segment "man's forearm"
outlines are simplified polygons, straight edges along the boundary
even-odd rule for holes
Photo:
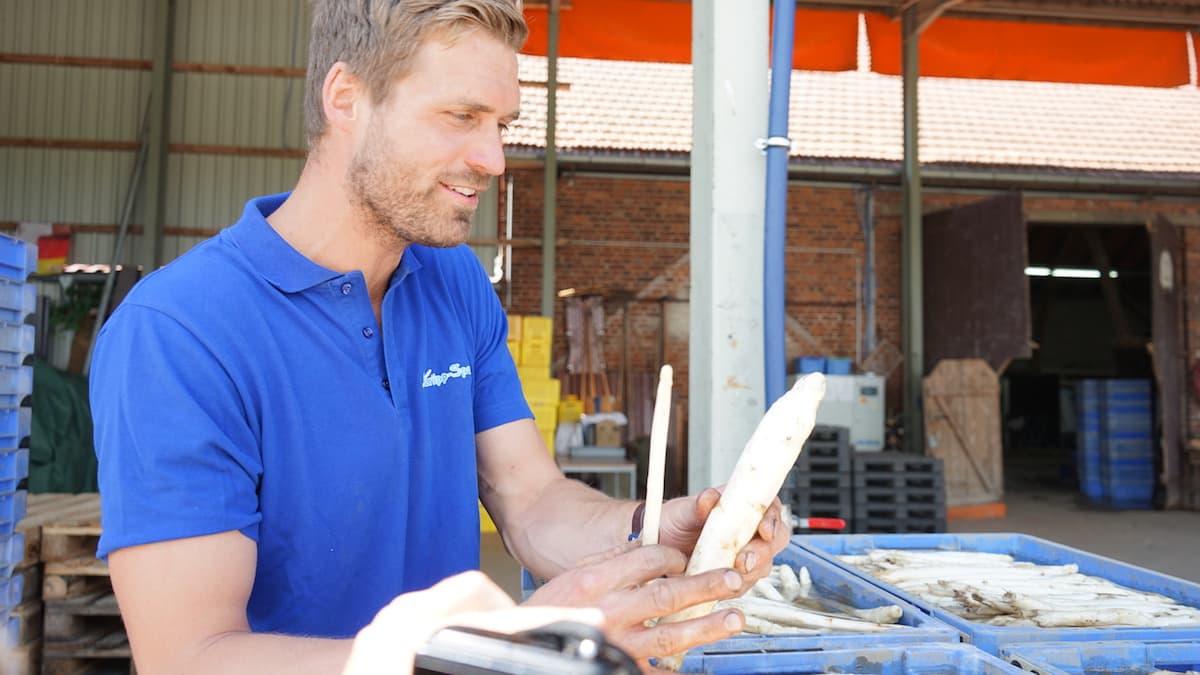
[[[548,578],[574,566],[581,559],[610,550],[627,540],[637,502],[613,499],[575,480],[561,478],[550,484],[518,517],[518,521],[506,528],[505,541],[514,557],[534,574]]]
[[[343,671],[353,644],[351,639],[329,639],[301,637],[262,633],[227,633],[210,639],[178,672],[199,675],[218,673],[225,675],[293,675],[340,675]],[[154,670],[147,670],[148,675],[154,675]],[[405,672],[397,665],[397,672]]]

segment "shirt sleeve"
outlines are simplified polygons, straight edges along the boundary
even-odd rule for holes
[[[532,418],[532,413],[525,399],[512,356],[507,347],[508,324],[507,316],[478,259],[468,247],[462,247],[467,255],[464,259],[465,274],[470,281],[469,287],[471,314],[468,325],[473,326],[476,356],[474,406],[475,432],[478,433],[519,419]]]
[[[97,551],[101,558],[122,547],[238,530],[257,542],[259,515],[257,492],[263,466],[256,434],[234,380],[217,355],[179,321],[154,308],[124,303],[102,329],[95,349],[90,375],[90,390],[104,527]]]

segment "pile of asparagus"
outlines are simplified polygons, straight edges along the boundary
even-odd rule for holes
[[[1079,573],[1077,565],[1044,565],[1017,561],[1005,554],[959,551],[923,551],[876,549],[861,555],[841,555],[841,560],[883,581],[966,619],[997,626],[1073,627],[1134,626],[1150,627],[1200,625],[1200,610],[1179,604],[1169,597],[1127,588],[1104,579]]]
[[[801,635],[817,635],[832,631],[865,633],[891,630],[901,617],[902,609],[896,604],[864,609],[850,606],[815,592],[807,568],[801,567],[798,575],[789,565],[775,565],[769,577],[758,581],[743,597],[721,602],[718,607],[738,608],[746,617],[745,632],[766,635],[780,634]]]

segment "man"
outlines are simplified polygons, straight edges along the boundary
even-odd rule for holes
[[[680,571],[716,496],[715,490],[664,505],[662,546],[611,550],[640,527],[635,503],[612,500],[562,476],[549,457],[525,405],[505,343],[507,322],[484,272],[464,243],[480,192],[505,168],[501,135],[520,110],[516,54],[527,33],[517,0],[316,0],[305,107],[310,154],[293,193],[251,200],[237,223],[148,278],[129,294],[102,331],[94,356],[91,388],[105,528],[98,552],[106,557],[140,673],[338,673],[347,662],[357,632],[356,666],[383,647],[398,673],[433,627],[457,623],[512,629],[513,611],[494,585],[473,570],[478,566],[477,496],[489,510],[513,556],[549,582],[528,604],[600,608],[603,630],[638,658],[666,654],[736,633],[744,621],[736,611],[649,629],[644,622],[695,603],[732,596],[768,571],[771,557],[786,543],[787,531],[774,508],[733,570],[645,583]]]

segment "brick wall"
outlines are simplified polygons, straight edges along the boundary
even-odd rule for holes
[[[556,289],[571,288],[608,295],[631,295],[630,368],[655,372],[662,349],[676,369],[676,391],[686,395],[687,330],[664,319],[664,301],[688,298],[689,187],[687,180],[567,175],[560,181],[558,201],[559,238]],[[843,187],[793,186],[789,194],[787,240],[787,313],[802,329],[789,333],[788,358],[807,352],[856,356],[856,269],[862,269],[865,247],[860,222],[860,190]],[[891,188],[875,190],[876,321],[877,339],[901,346],[900,191]],[[515,172],[514,236],[541,237],[542,172],[529,170]],[[513,313],[540,312],[541,250],[534,248],[514,252]],[[1147,212],[1147,206],[1137,201],[1025,196],[1025,210],[1106,214]],[[605,354],[611,368],[620,364],[624,303],[612,302],[607,305],[608,319]],[[1200,360],[1200,292],[1188,292],[1186,341],[1189,361]],[[1185,281],[1200,279],[1200,228],[1185,228]],[[923,205],[927,212],[980,200],[980,194],[926,193]],[[1200,202],[1156,202],[1153,212],[1168,216],[1200,216]],[[557,302],[555,362],[565,362],[561,303]],[[888,381],[889,410],[899,409],[900,369]],[[1200,436],[1200,407],[1194,399],[1189,404],[1188,418],[1192,436]],[[674,323],[686,321],[686,312],[674,312]],[[659,339],[665,324],[669,334]]]

